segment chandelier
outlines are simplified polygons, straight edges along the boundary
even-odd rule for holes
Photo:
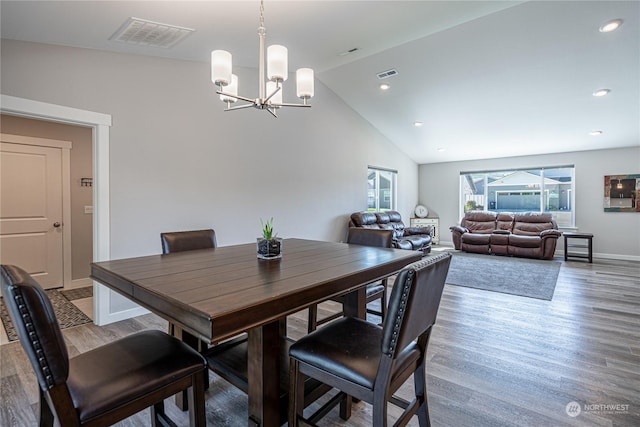
[[[259,41],[259,96],[255,98],[250,98],[238,95],[238,77],[232,73],[232,54],[223,50],[214,50],[211,54],[211,78],[213,83],[219,87],[216,93],[220,95],[220,99],[228,105],[224,111],[228,111],[252,107],[267,111],[277,118],[277,110],[282,107],[311,107],[307,102],[314,94],[314,71],[309,68],[301,68],[296,71],[296,78],[297,96],[304,101],[299,104],[282,102],[282,84],[288,77],[288,52],[286,47],[279,45],[272,45],[267,48],[266,75],[268,80],[265,80],[265,43],[266,29],[264,25],[264,0],[260,2],[260,25],[258,29]],[[242,101],[246,104],[235,106],[230,105],[238,101]]]

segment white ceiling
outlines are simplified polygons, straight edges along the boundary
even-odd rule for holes
[[[268,44],[283,44],[289,48],[289,70],[304,66],[315,68],[317,78],[419,164],[427,163],[633,146],[640,146],[640,1],[373,1],[265,0],[265,20]],[[0,1],[2,38],[207,62],[212,48],[232,51],[235,66],[257,67],[259,1]],[[195,29],[194,33],[170,49],[128,45],[108,39],[130,16]],[[392,86],[387,92],[379,91],[376,73],[392,68],[399,74],[385,80]],[[625,22],[618,31],[606,34],[597,31],[602,22],[621,17]],[[598,88],[611,88],[610,95],[598,99],[591,95]],[[356,47],[359,51],[342,57],[340,53]],[[591,130],[603,130],[602,136],[589,136]],[[425,123],[420,129],[412,126],[416,119]]]

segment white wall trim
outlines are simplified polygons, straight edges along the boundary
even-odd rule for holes
[[[94,261],[110,260],[110,227],[109,150],[110,140],[109,129],[112,123],[111,115],[1,94],[0,95],[0,111],[7,114],[93,128],[93,155],[94,181],[93,196],[94,200],[93,231],[93,257]],[[113,291],[93,281],[94,291],[94,324],[103,325],[127,318],[147,313],[146,309],[140,307],[115,313],[110,313],[110,302]]]

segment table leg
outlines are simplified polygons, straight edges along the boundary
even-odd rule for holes
[[[286,318],[252,329],[248,333],[248,402],[249,416],[248,425],[265,427],[274,426],[280,426],[281,417],[280,410],[280,350],[286,330]]]
[[[344,296],[343,307],[343,311],[345,316],[357,317],[359,318],[366,319],[366,287],[361,287],[361,288]]]

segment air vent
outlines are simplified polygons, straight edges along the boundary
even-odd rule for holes
[[[171,48],[195,30],[193,29],[166,24],[154,22],[142,19],[131,17],[109,38],[109,40],[131,44],[143,45],[156,47]]]
[[[394,76],[398,74],[397,70],[393,69],[391,69],[378,73],[377,75],[378,79],[383,79],[388,78]]]

